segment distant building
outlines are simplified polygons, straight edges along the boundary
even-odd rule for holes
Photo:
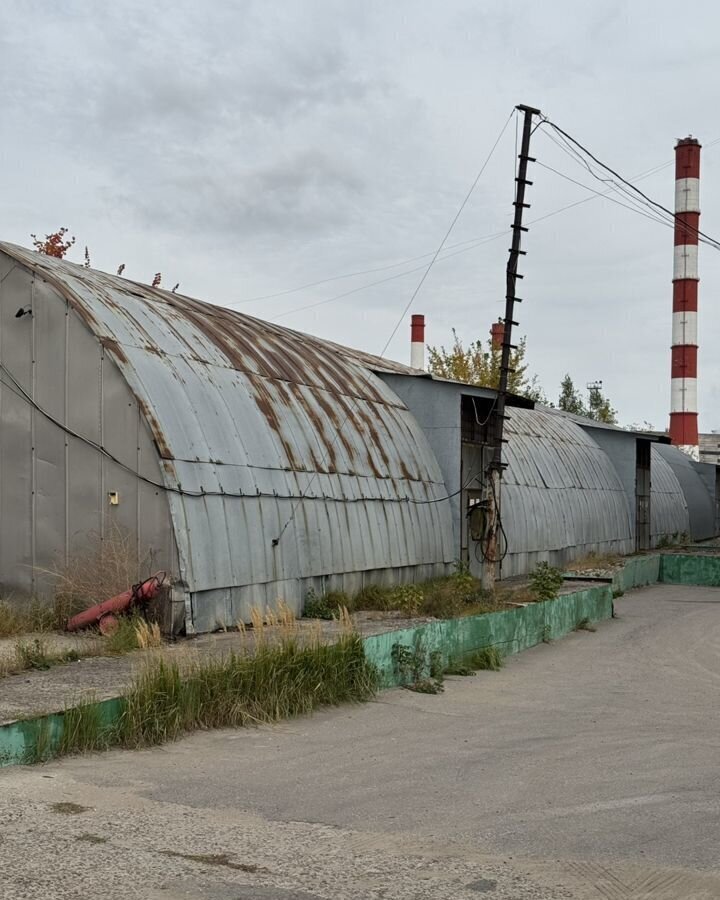
[[[699,435],[700,461],[706,463],[710,463],[716,465],[720,464],[720,430],[715,430],[711,432]]]

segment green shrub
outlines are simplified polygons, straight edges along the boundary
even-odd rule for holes
[[[105,637],[105,648],[108,653],[122,655],[133,651],[139,649],[139,645],[137,637],[137,627],[142,618],[136,614],[132,616],[120,616],[118,619],[118,625],[116,630]]]
[[[470,665],[479,670],[499,671],[505,662],[502,653],[494,646],[488,646],[474,653],[470,659]]]
[[[442,662],[442,654],[438,651],[427,652],[421,637],[417,634],[412,647],[397,642],[392,646],[391,655],[394,671],[401,686],[413,691],[421,693],[437,694],[443,690],[444,668]]]
[[[451,660],[445,670],[445,674],[450,675],[469,676],[480,670],[498,671],[504,665],[504,659],[502,654],[496,647],[491,645],[469,654]]]
[[[377,610],[384,611],[388,609],[392,592],[390,589],[381,587],[377,585],[368,585],[361,590],[353,599],[353,608],[360,610]]]
[[[457,558],[453,563],[455,571],[452,577],[458,585],[464,586],[470,589],[474,588],[476,584],[476,579],[471,575],[469,562],[458,559]]]
[[[24,670],[32,669],[43,670],[49,669],[52,663],[46,644],[37,638],[29,642],[20,642],[15,646],[15,650],[19,666]]]
[[[555,599],[558,595],[559,590],[563,583],[563,578],[560,570],[551,566],[546,562],[541,562],[536,566],[534,571],[530,574],[530,589],[537,600],[542,601]]]
[[[463,614],[470,600],[466,586],[458,583],[452,577],[447,579],[439,579],[427,584],[424,591],[423,614],[437,618],[454,618]]]
[[[389,598],[390,608],[401,612],[410,617],[418,615],[422,607],[424,598],[422,588],[414,584],[406,584],[396,587],[391,593]]]
[[[27,642],[18,642],[15,646],[16,666],[8,665],[8,674],[32,669],[39,670],[46,670],[55,665],[78,661],[80,657],[79,653],[73,649],[57,652],[51,652],[43,640],[37,639]]]
[[[337,613],[343,608],[348,609],[349,610],[352,606],[352,602],[348,594],[343,591],[330,591],[325,594],[325,601],[330,609]]]
[[[304,618],[327,619],[333,619],[333,612],[327,602],[325,595],[318,595],[314,589],[310,588],[306,594],[303,612]]]

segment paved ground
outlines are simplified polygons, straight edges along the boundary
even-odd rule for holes
[[[335,710],[273,728],[197,735],[166,748],[67,760],[31,769],[0,770],[0,881],[3,898],[151,898],[155,900],[311,900],[315,898],[437,898],[445,900],[572,898],[576,900],[707,900],[720,897],[720,589],[656,586],[631,593],[616,603],[620,618],[510,659],[504,671],[449,681],[445,694],[434,697],[393,690],[367,706]]]

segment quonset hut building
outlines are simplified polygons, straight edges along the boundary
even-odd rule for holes
[[[449,571],[455,559],[466,559],[477,575],[483,565],[467,514],[479,497],[486,423],[494,392],[430,377],[426,373],[186,297],[37,254],[13,245],[0,243],[0,594],[40,597],[50,587],[37,573],[50,565],[82,554],[90,535],[119,527],[172,578],[172,627],[201,632],[248,619],[252,607],[264,608],[282,599],[299,613],[308,589],[357,591],[365,585],[423,580]],[[515,399],[510,410],[501,505],[507,548],[502,574],[528,573],[541,559],[560,564],[591,551],[630,553],[686,533],[697,540],[717,533],[717,477],[715,467],[695,462],[649,436],[605,428]]]

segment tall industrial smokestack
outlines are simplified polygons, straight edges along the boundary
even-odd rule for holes
[[[673,323],[672,328],[670,441],[695,459],[699,459],[697,385],[697,356],[698,338],[697,321],[698,299],[698,268],[700,144],[694,137],[679,140],[675,148],[676,166],[673,288]]]
[[[418,369],[424,369],[425,363],[425,317],[421,314],[413,314],[411,318],[411,367]]]

